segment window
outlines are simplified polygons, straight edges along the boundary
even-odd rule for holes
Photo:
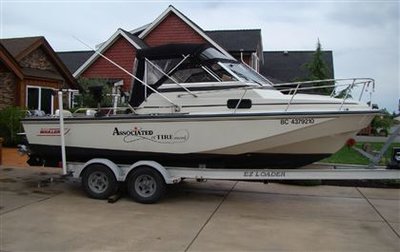
[[[216,48],[209,48],[205,50],[201,53],[201,58],[204,60],[217,59],[221,59],[230,60],[232,59],[228,57],[223,54],[215,49]]]
[[[174,82],[183,83],[196,83],[213,82],[234,81],[238,81],[232,75],[217,63],[213,63],[209,62],[205,64],[202,64],[194,61],[190,61],[179,64],[176,64],[178,68],[170,67],[162,72],[167,73],[171,68],[175,70],[170,73],[169,78],[165,78],[165,75],[159,70],[150,65],[146,65],[146,80],[149,85],[152,85],[160,80],[164,77],[163,84],[173,84]],[[160,62],[156,62],[156,64]],[[161,65],[159,68],[161,69]]]
[[[53,91],[52,89],[39,87],[28,86],[27,89],[26,103],[29,110],[41,110],[45,112],[47,114],[52,114],[54,109],[53,106]]]
[[[227,102],[227,107],[230,109],[234,109],[238,108],[239,109],[243,108],[248,109],[252,107],[252,100],[248,99],[240,99],[242,100],[236,99],[229,99]]]
[[[180,83],[186,83],[205,82],[213,82],[217,81],[213,75],[212,75],[203,68],[199,67],[188,67],[186,68],[177,70],[171,77]],[[164,83],[173,83],[170,81],[166,82]]]
[[[268,85],[269,81],[264,77],[253,70],[247,65],[246,64],[230,63],[219,63],[221,64],[225,67],[231,71],[240,78],[241,78],[245,81],[256,83],[257,83],[261,85]]]

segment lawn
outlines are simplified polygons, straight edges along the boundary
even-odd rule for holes
[[[370,161],[355,150],[349,147],[345,146],[343,148],[330,157],[320,161],[320,162],[327,163],[355,164],[368,165]],[[379,164],[382,165],[386,165],[390,161],[392,153],[392,147],[400,147],[400,143],[392,143],[386,152]],[[379,152],[382,147],[385,143],[369,143],[373,152]],[[356,147],[361,149],[361,148],[364,143],[361,142],[356,144]]]

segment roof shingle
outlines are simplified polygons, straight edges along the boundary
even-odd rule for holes
[[[291,82],[308,77],[308,71],[305,66],[305,64],[311,62],[314,52],[315,51],[264,51],[264,63],[260,69],[260,73],[272,81],[276,83],[282,83]],[[332,55],[332,51],[323,51],[323,58],[329,70],[329,78],[334,78],[333,59]]]
[[[39,40],[41,40],[45,38],[41,36],[37,37],[28,37],[18,38],[0,39],[0,42],[7,50],[13,57],[17,59],[21,54]]]
[[[261,41],[261,29],[252,29],[250,30],[227,30],[205,31],[207,35],[226,50],[230,52],[238,52],[242,51],[247,52],[255,52],[259,48]]]
[[[88,59],[93,55],[94,51],[68,51],[66,52],[57,52],[57,54],[67,67],[71,73],[73,73]]]

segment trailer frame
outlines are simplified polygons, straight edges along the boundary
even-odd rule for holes
[[[94,158],[84,163],[74,162],[67,162],[65,150],[64,127],[62,100],[62,90],[58,91],[59,105],[59,113],[62,161],[63,175],[71,174],[74,178],[81,178],[86,193],[91,197],[101,199],[108,198],[117,192],[119,186],[118,182],[125,182],[129,193],[135,201],[143,203],[152,203],[156,202],[164,195],[167,184],[175,184],[184,179],[211,180],[267,181],[278,180],[357,180],[366,179],[370,180],[391,179],[400,179],[400,170],[384,169],[380,167],[376,168],[376,162],[367,168],[363,168],[355,166],[342,165],[322,168],[317,165],[310,165],[306,167],[298,169],[225,169],[207,168],[205,164],[200,164],[196,167],[165,167],[161,164],[152,160],[140,160],[130,164],[116,164],[112,160],[101,158]],[[384,144],[386,149],[388,144]],[[391,137],[388,142],[393,140]]]
[[[369,180],[392,179],[400,179],[400,170],[392,169],[387,169],[383,167],[373,168],[369,168],[359,165],[339,165],[315,164],[309,165],[303,168],[293,169],[234,169],[221,169],[201,167],[196,168],[190,167],[166,167],[154,161],[148,160],[137,161],[131,165],[121,164],[116,164],[109,159],[95,158],[85,163],[75,162],[67,162],[67,171],[75,178],[80,178],[87,167],[94,164],[100,164],[109,168],[119,182],[124,182],[127,178],[132,170],[142,166],[150,167],[160,173],[164,179],[166,184],[174,184],[178,183],[183,179],[214,180],[233,180],[252,181],[275,180],[314,180],[318,179],[323,180]]]
[[[344,165],[334,166],[330,166],[319,164],[310,165],[304,168],[294,169],[210,169],[203,166],[199,167],[165,167],[155,161],[147,160],[138,161],[130,165],[124,164],[116,164],[108,159],[96,158],[85,163],[71,162],[67,162],[67,170],[70,175],[77,179],[81,179],[85,191],[90,197],[100,199],[105,199],[110,197],[117,192],[120,183],[124,183],[130,195],[135,201],[143,203],[155,203],[163,197],[168,184],[176,184],[185,179],[195,179],[199,181],[212,180],[260,181],[261,182],[291,180],[380,180],[385,179],[390,180],[395,179],[400,180],[400,170],[380,168],[360,168],[363,166],[348,166]]]

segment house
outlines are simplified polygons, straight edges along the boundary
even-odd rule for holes
[[[303,80],[308,77],[308,71],[305,66],[305,64],[309,63],[312,59],[314,52],[312,51],[267,51],[262,53],[265,60],[263,65],[261,66],[260,73],[270,80],[274,83],[285,83]],[[334,77],[333,60],[332,51],[323,51],[322,54],[323,59],[326,65],[329,70],[329,74],[328,79],[333,79]]]
[[[58,57],[59,57],[66,66],[70,72],[71,73],[73,73],[89,59],[94,53],[95,52],[91,50],[89,51],[71,51],[57,52]]]
[[[58,105],[56,100],[53,96],[53,91],[63,88],[78,89],[78,84],[68,69],[54,51],[44,37],[26,37],[22,38],[0,39],[0,109],[10,106],[17,106],[31,110],[42,110],[49,114],[54,112]]]
[[[248,30],[226,30],[206,31],[206,34],[232,55],[236,59],[244,62],[250,66],[258,72],[260,71],[261,64],[263,66],[264,60],[261,33],[261,29],[250,29]]]
[[[173,43],[206,43],[212,46],[228,57],[242,59],[251,66],[258,70],[263,56],[262,51],[261,30],[219,31],[204,31],[192,21],[172,6],[169,6],[164,12],[151,23],[134,30],[128,31],[120,28],[106,41],[99,45],[97,51],[123,68],[122,70],[115,66],[106,59],[93,51],[73,52],[58,52],[59,56],[65,63],[73,73],[76,78],[83,78],[104,79],[111,80],[115,82],[122,81],[124,91],[129,91],[133,81],[133,78],[123,70],[133,73],[134,68],[134,62],[137,50],[145,48],[163,45]],[[240,31],[242,40],[232,40]],[[76,62],[83,62],[79,67]]]
[[[112,83],[122,81],[124,91],[129,91],[134,79],[126,71],[133,74],[136,50],[173,43],[206,43],[212,46],[227,56],[242,61],[274,82],[280,83],[293,81],[305,77],[309,74],[303,66],[312,59],[313,51],[293,51],[289,52],[263,51],[261,29],[237,30],[227,30],[205,31],[171,5],[166,10],[151,23],[130,31],[125,30],[120,28],[106,41],[97,46],[97,51],[123,68],[123,71],[98,54],[93,51],[69,52],[58,52],[59,56],[65,63],[76,78],[105,79]],[[334,77],[332,51],[324,51],[324,56],[332,78]]]

